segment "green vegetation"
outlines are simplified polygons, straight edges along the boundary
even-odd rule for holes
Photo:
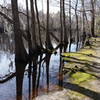
[[[100,38],[91,38],[90,40],[92,44],[92,45],[91,49],[89,46],[86,46],[79,51],[75,53],[74,52],[68,53],[62,53],[63,59],[64,60],[67,62],[69,62],[64,65],[64,69],[69,76],[69,78],[68,82],[73,83],[71,84],[76,84],[77,86],[82,87],[85,89],[89,89],[90,90],[98,93],[99,92],[98,85],[99,82],[97,77],[95,77],[100,75],[100,74],[97,73],[92,71],[92,68],[95,68],[97,70],[99,70],[92,66],[94,65],[95,62],[95,67],[97,63],[98,65],[99,53],[98,55],[99,50],[98,52],[100,45]],[[69,92],[65,94],[68,95],[70,98],[70,100],[85,100],[83,99],[88,98],[87,96],[83,94],[76,91],[70,90],[67,91]]]
[[[76,72],[80,70],[81,69],[86,70],[84,72],[88,70],[88,68],[91,68],[89,67],[93,65],[93,61],[95,54],[96,56],[95,49],[91,48],[88,47],[88,46],[84,46],[86,47],[79,49],[81,50],[76,52],[72,52],[68,53],[70,52],[62,53],[63,60],[67,62],[69,62],[65,64],[64,67],[65,69],[69,69],[73,71],[74,69],[75,71],[73,72]],[[95,43],[96,39],[97,38],[91,38],[90,41],[94,43]],[[75,68],[76,65],[77,68]],[[76,70],[77,69],[79,70]]]
[[[71,82],[75,84],[79,84],[83,82],[85,82],[94,78],[91,74],[86,73],[82,72],[75,72],[77,73],[73,73],[70,78]]]

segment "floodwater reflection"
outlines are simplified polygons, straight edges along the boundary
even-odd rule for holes
[[[11,53],[3,51],[0,51],[0,79],[1,81],[1,77],[8,75],[10,73],[16,73],[16,77],[15,77],[8,81],[2,84],[0,84],[0,100],[31,100],[32,96],[32,78],[30,82],[29,83],[28,66],[30,66],[26,63],[16,63],[15,65],[14,58],[15,60],[15,55]],[[51,56],[49,67],[49,91],[52,92],[50,91],[55,91],[59,89],[58,83],[59,77],[59,63],[60,65],[59,61],[60,61],[59,51],[58,49],[58,54],[54,55],[53,53]],[[42,61],[41,66],[40,80],[39,82],[38,93],[36,94],[41,95],[42,95],[46,93],[47,93],[47,84],[46,79],[47,81],[46,72],[46,66],[45,62],[43,63]],[[74,48],[77,46],[73,45],[72,51],[73,51],[77,50]],[[37,70],[37,74],[39,71],[39,67]],[[43,56],[45,56],[44,54]]]
[[[18,75],[12,79],[6,82],[7,83],[0,84],[0,99],[3,100],[22,100],[23,97],[23,100],[29,100],[29,83],[28,70],[27,72],[28,65],[26,64],[20,63],[16,63],[16,73],[15,71],[14,54],[2,53],[1,52],[0,58],[1,56],[0,63],[0,77],[4,76],[10,72],[14,72]],[[50,77],[49,75],[50,79],[49,81],[50,83],[50,91],[52,90],[56,90],[54,89],[57,88],[56,84],[58,84],[58,80],[57,77],[58,73],[59,61],[59,54],[55,55],[54,54],[51,56],[50,65],[50,73],[49,71]],[[46,73],[45,62],[41,67],[41,74],[39,86],[38,93],[39,91],[38,95],[39,95],[43,94],[47,92],[46,83]],[[12,66],[13,64],[13,68]],[[17,92],[17,96],[16,94]],[[32,89],[31,90],[32,92]]]

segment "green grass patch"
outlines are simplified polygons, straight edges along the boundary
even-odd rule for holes
[[[69,53],[68,52],[66,53],[62,53],[63,59],[66,61],[72,61],[72,62],[76,60],[79,61],[87,61],[85,62],[93,60],[92,59],[92,57],[88,55],[95,55],[95,51],[91,49],[79,49],[81,50],[77,52],[73,52]],[[74,59],[75,58],[77,59]]]
[[[71,53],[68,52],[66,53],[62,53],[62,56],[66,56],[71,57],[69,56],[73,57],[71,56],[77,56],[75,57],[80,56],[80,54],[75,52],[69,52]]]
[[[90,49],[81,49],[79,52],[79,53],[87,55],[92,54],[94,54],[94,50]]]
[[[71,77],[70,78],[72,83],[77,84],[81,84],[79,83],[85,82],[89,80],[95,78],[90,74],[82,72],[78,72],[71,74]]]

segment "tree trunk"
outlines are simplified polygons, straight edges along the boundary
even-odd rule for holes
[[[22,36],[20,28],[20,24],[19,20],[18,9],[17,0],[11,0],[12,5],[12,9],[13,21],[14,30],[15,40],[15,60],[18,61],[27,61],[27,54],[23,43]]]
[[[53,48],[50,37],[49,26],[49,0],[47,0],[47,24],[46,37],[46,49],[47,51],[52,50],[53,50]],[[49,88],[49,65],[51,54],[52,53],[48,52],[46,54],[46,67],[47,81],[47,91]]]
[[[36,63],[38,58],[37,45],[36,39],[36,35],[35,31],[36,33],[35,28],[36,28],[35,25],[36,25],[35,20],[36,20],[35,17],[34,4],[33,0],[30,0],[31,16],[31,23],[32,37],[32,42],[33,56],[33,60],[32,58],[33,62],[33,67],[32,80],[32,94],[34,98],[36,95],[36,85],[37,71],[37,63]]]
[[[69,36],[70,40],[69,47],[69,52],[71,52],[71,48],[72,38],[72,30],[71,21],[72,23],[71,18],[71,0],[69,0]]]
[[[78,0],[76,0],[75,11],[76,21],[76,25],[77,37],[77,43],[76,52],[78,50],[79,38],[79,30],[78,19],[77,8],[78,4]]]
[[[22,38],[22,36],[20,28],[20,24],[19,20],[18,9],[17,0],[11,0],[12,9],[13,21],[14,30],[15,40],[15,57],[16,71],[16,88],[17,100],[22,100],[22,86],[23,82],[24,72],[26,65],[27,61],[26,63],[27,59],[27,54],[25,49],[24,46]]]
[[[94,38],[95,36],[95,10],[94,3],[95,5],[95,0],[91,0],[91,5],[92,9],[91,14],[92,12],[91,17],[91,33]]]
[[[36,12],[37,19],[38,27],[38,31],[39,37],[40,47],[43,48],[42,43],[41,37],[40,24],[39,16],[37,4],[37,0],[35,0],[35,4]]]
[[[29,83],[29,100],[31,100],[31,74],[32,70],[31,72],[32,68],[31,66],[32,62],[32,57],[31,59],[32,55],[32,44],[30,31],[29,20],[29,13],[28,0],[26,0],[26,6],[27,20],[27,34],[28,42],[29,56],[29,64],[28,69],[29,69],[28,73]]]
[[[82,2],[83,16],[83,23],[82,30],[83,28],[82,40],[82,44],[84,47],[85,44],[86,36],[85,23],[85,9],[84,4],[84,0],[81,0]]]
[[[66,29],[66,21],[65,8],[65,0],[63,0],[63,27],[64,39],[64,51],[65,53],[68,46],[68,37]]]
[[[36,40],[35,27],[35,17],[34,4],[33,0],[30,0],[30,4],[31,12],[31,24],[32,36],[32,44],[33,50],[34,48],[35,50],[37,45]]]
[[[60,59],[59,72],[59,86],[62,87],[63,83],[62,85],[63,81],[62,78],[63,80],[62,73],[62,58],[61,54],[63,49],[63,39],[64,27],[63,28],[64,23],[63,16],[64,18],[63,14],[64,14],[63,10],[64,12],[63,6],[64,8],[63,1],[64,0],[60,0],[60,26],[61,24],[60,31]]]

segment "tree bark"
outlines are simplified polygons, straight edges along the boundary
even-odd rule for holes
[[[43,47],[42,44],[41,36],[40,25],[39,15],[38,10],[37,4],[37,0],[35,0],[35,2],[36,14],[37,18],[38,28],[39,40],[41,48]]]
[[[92,9],[91,14],[91,33],[94,38],[95,36],[95,8],[94,3],[95,5],[95,0],[91,0],[91,5]]]
[[[84,4],[84,0],[81,0],[82,4],[83,14],[82,12],[83,16],[82,14],[83,18],[82,22],[83,20],[82,32],[83,30],[82,39],[82,46],[86,45],[85,44],[86,36],[85,23],[85,9]]]
[[[69,52],[71,52],[71,48],[72,38],[72,28],[71,23],[72,23],[71,19],[72,21],[71,16],[71,0],[69,0],[69,36],[70,40],[69,47]]]
[[[30,4],[31,12],[31,24],[32,36],[32,45],[33,49],[36,49],[37,44],[36,39],[35,26],[35,17],[34,4],[33,0],[30,0]]]
[[[65,0],[63,0],[63,26],[64,38],[64,51],[65,53],[68,46],[68,37],[66,27],[66,21],[65,8]]]
[[[20,24],[19,20],[18,9],[17,0],[13,1],[15,0],[11,0],[12,5],[12,9],[13,21],[14,32],[15,38],[15,60],[18,61],[26,61],[27,59],[27,54],[23,43],[22,36],[20,28]]]
[[[78,49],[79,37],[79,28],[78,19],[77,8],[78,4],[78,0],[76,0],[75,11],[76,21],[76,25],[77,37],[77,43],[76,52]]]
[[[17,0],[11,0],[12,9],[13,21],[14,30],[15,40],[15,57],[16,71],[16,88],[17,100],[22,100],[22,86],[23,82],[24,72],[26,65],[27,61],[26,63],[27,59],[27,54],[25,49],[24,46],[22,38],[22,36],[20,28],[20,24],[19,20],[18,9]]]

